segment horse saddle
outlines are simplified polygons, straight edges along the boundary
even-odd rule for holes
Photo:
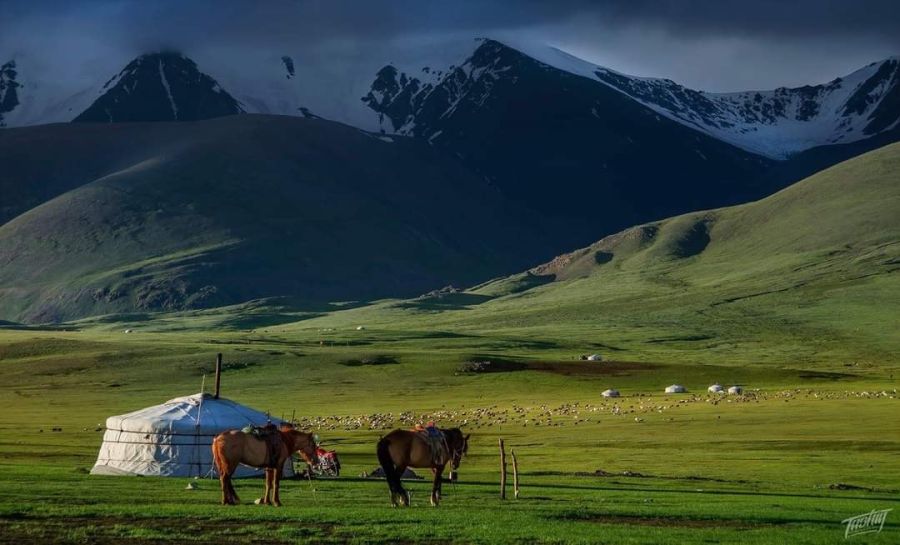
[[[259,440],[264,441],[267,453],[265,467],[270,468],[277,468],[279,455],[281,451],[281,447],[283,443],[281,435],[276,425],[270,423],[264,426],[257,426],[249,425],[242,429],[243,432],[251,435]]]
[[[419,435],[426,443],[431,451],[432,463],[435,465],[445,465],[449,460],[449,450],[445,436],[440,430],[432,426],[425,427],[417,426],[416,430]]]

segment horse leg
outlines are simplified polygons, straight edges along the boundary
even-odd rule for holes
[[[239,501],[238,497],[235,491],[233,483],[233,476],[237,468],[237,464],[226,466],[226,484],[228,491],[228,503],[231,505],[236,505]]]
[[[390,491],[391,503],[393,507],[397,507],[399,491],[398,489],[399,483],[393,458],[390,451],[390,442],[385,438],[381,438],[377,444],[376,453],[381,467]]]
[[[229,492],[232,500],[232,504],[236,505],[240,503],[240,499],[235,490],[232,476],[229,476],[228,483]]]
[[[407,466],[406,464],[396,465],[395,472],[395,476],[396,492],[399,497],[400,505],[408,507],[410,506],[410,496],[408,491],[402,486],[402,477],[405,473]]]
[[[234,491],[233,480],[233,474],[234,470],[230,470],[226,477],[226,484],[228,491],[228,504],[233,505],[237,505],[237,497]]]
[[[392,507],[397,507],[400,501],[399,479],[393,474],[386,474],[386,480],[389,487]]]
[[[282,505],[280,499],[280,483],[282,476],[282,469],[277,468],[273,470],[272,482],[273,492],[273,506],[279,507]]]
[[[226,474],[220,474],[220,480],[222,495],[222,505],[226,505],[230,504],[230,500],[229,489],[227,482],[228,478]]]
[[[271,502],[269,502],[271,473],[271,469],[264,469],[264,492],[263,496],[259,499],[259,504],[263,505],[267,505]]]
[[[222,505],[234,505],[233,489],[231,486],[231,475],[234,470],[228,462],[223,452],[223,446],[217,437],[212,446],[213,461],[219,476],[222,494]]]
[[[238,497],[237,492],[234,488],[234,480],[230,475],[228,478],[228,489],[231,493],[231,499],[235,506],[241,502],[241,498]],[[233,470],[231,470],[231,475],[234,475],[234,472],[238,469],[235,465]]]
[[[432,467],[433,477],[433,484],[431,498],[431,504],[433,507],[437,507],[439,503],[440,499],[440,493],[441,487],[442,475],[444,468],[443,464],[439,466]]]

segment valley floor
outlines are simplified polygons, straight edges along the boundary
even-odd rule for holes
[[[260,543],[708,543],[808,544],[844,542],[843,519],[875,509],[892,509],[882,532],[854,538],[859,543],[896,543],[900,537],[900,437],[895,369],[887,364],[826,370],[770,364],[740,365],[645,362],[581,362],[573,347],[545,347],[522,338],[482,336],[477,341],[356,329],[331,334],[315,329],[212,332],[201,330],[158,332],[92,327],[79,331],[0,330],[0,362],[5,378],[0,395],[0,543],[219,543],[233,541]],[[343,474],[338,480],[290,481],[284,484],[281,510],[251,504],[263,485],[258,479],[238,482],[244,506],[220,507],[217,481],[201,480],[197,490],[186,490],[187,479],[88,476],[100,443],[104,418],[198,391],[217,351],[225,353],[224,396],[276,415],[296,413],[342,456]],[[412,508],[391,509],[385,483],[357,478],[375,467],[374,445],[382,430],[429,418],[464,427],[474,438],[458,484],[445,486],[444,502],[438,510],[428,506],[428,483],[411,482]],[[520,499],[498,499],[498,437],[517,453],[523,473]],[[508,372],[472,374],[458,372],[460,363],[474,357],[515,362]],[[747,396],[707,396],[705,387],[715,382],[744,384]],[[691,393],[679,395],[661,393],[672,382],[684,383]],[[612,386],[623,392],[619,400],[604,400],[598,393]]]

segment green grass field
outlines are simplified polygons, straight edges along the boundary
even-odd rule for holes
[[[891,509],[882,532],[852,537],[846,543],[900,543],[900,408],[897,391],[900,376],[898,179],[900,146],[892,146],[836,167],[758,203],[675,218],[626,231],[542,268],[441,297],[298,309],[268,301],[180,314],[103,316],[47,328],[9,325],[0,329],[0,543],[175,543],[532,543],[687,544],[700,543],[819,544],[844,542],[843,519],[875,509]],[[345,473],[337,480],[286,482],[280,510],[250,504],[263,485],[256,479],[237,483],[244,506],[220,507],[217,482],[206,480],[186,491],[187,479],[90,476],[105,418],[197,392],[218,351],[224,354],[223,396],[278,416],[294,414],[341,455]],[[356,477],[376,467],[374,445],[383,430],[429,419],[473,433],[470,454],[439,509],[428,506],[428,483],[412,482],[412,508],[391,509],[385,483]],[[521,460],[522,497],[499,500],[497,441],[501,436]],[[461,374],[460,364],[476,359],[504,363],[503,372]],[[713,382],[744,385],[745,396],[712,397],[705,390]],[[667,396],[664,386],[683,383],[690,393]],[[604,400],[599,394],[609,387],[622,391],[620,400]],[[583,362],[578,356],[598,352],[606,362]]]
[[[226,538],[266,543],[378,542],[527,543],[833,543],[843,540],[842,519],[874,509],[895,508],[900,490],[898,403],[891,367],[878,367],[841,373],[776,365],[636,364],[577,362],[526,338],[486,335],[472,342],[414,333],[392,342],[387,331],[345,331],[346,342],[320,345],[318,331],[209,333],[193,331],[124,334],[121,330],[86,329],[78,332],[7,331],[0,333],[0,352],[6,380],[0,398],[4,411],[0,419],[0,534],[6,542],[219,542]],[[345,474],[337,481],[290,481],[284,485],[284,508],[219,506],[217,481],[201,481],[199,490],[185,491],[186,479],[88,476],[103,434],[95,429],[105,418],[198,390],[217,350],[225,353],[224,395],[279,416],[296,410],[301,419],[323,418],[315,426],[323,440],[342,454]],[[473,434],[471,453],[462,466],[460,484],[448,486],[441,508],[427,506],[428,483],[412,483],[413,508],[391,509],[385,484],[355,478],[375,467],[374,444],[381,431],[366,424],[374,413],[407,411],[448,424],[460,424]],[[497,438],[502,436],[519,457],[523,481],[521,499],[498,500]],[[456,374],[457,365],[490,346],[493,354],[515,356],[535,368],[504,373]],[[741,383],[756,393],[712,403],[704,388],[714,381]],[[883,533],[861,537],[867,543],[896,543],[900,530],[896,518],[889,517]],[[393,355],[398,364],[350,366],[341,363],[376,354]],[[244,501],[260,495],[261,481],[245,479],[237,487]],[[663,395],[662,386],[678,380],[698,395]],[[622,391],[622,399],[603,401],[598,393],[611,385]],[[395,418],[381,426],[406,425]]]

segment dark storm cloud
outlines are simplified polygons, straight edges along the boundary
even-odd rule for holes
[[[46,56],[81,56],[86,63],[91,56],[132,55],[149,50],[172,47],[190,52],[198,48],[233,47],[268,47],[307,51],[311,55],[322,48],[332,51],[337,43],[345,54],[363,55],[372,48],[418,40],[471,36],[520,36],[549,42],[619,70],[669,77],[691,84],[724,90],[751,84],[797,83],[792,78],[827,78],[900,51],[900,11],[897,0],[834,1],[830,0],[615,0],[600,2],[565,0],[468,0],[446,1],[412,0],[285,0],[281,1],[133,0],[32,1],[0,0],[0,57],[25,52],[43,51]],[[724,68],[742,62],[736,72]]]
[[[390,39],[427,32],[450,33],[568,25],[574,27],[589,26],[602,30],[620,25],[657,27],[680,37],[734,36],[794,39],[805,36],[882,36],[900,42],[900,9],[896,0],[692,0],[610,0],[606,1],[544,0],[468,0],[446,1],[412,0],[284,0],[280,1],[144,0],[21,1],[5,0],[11,7],[3,25],[53,23],[104,31],[111,40],[194,42],[200,41],[249,42],[289,41],[313,43],[331,39]]]
[[[824,36],[881,35],[889,38],[895,43],[900,42],[900,4],[895,0],[702,0],[633,0],[622,2],[600,3],[584,2],[598,7],[596,12],[606,17],[607,22],[642,23],[656,25],[679,35],[719,36],[736,34],[741,36],[792,39],[807,36],[820,37]]]

